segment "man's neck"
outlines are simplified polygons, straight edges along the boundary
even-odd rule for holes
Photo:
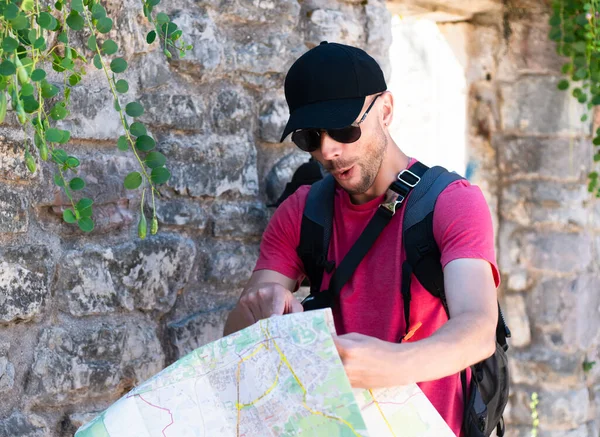
[[[410,158],[402,152],[398,146],[392,141],[390,141],[377,176],[373,184],[365,193],[359,194],[351,194],[350,197],[353,204],[363,204],[384,194],[397,177],[400,172],[409,166]]]

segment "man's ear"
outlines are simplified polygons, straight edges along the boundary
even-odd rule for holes
[[[392,93],[389,91],[385,91],[381,96],[383,103],[381,106],[381,112],[382,120],[384,125],[389,127],[393,119],[393,106],[394,102]]]

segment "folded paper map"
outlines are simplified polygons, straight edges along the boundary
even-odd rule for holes
[[[327,309],[265,319],[241,331],[199,348],[174,363],[130,392],[76,432],[75,437],[259,437],[263,436],[384,437],[454,437],[453,433],[417,385],[375,390],[359,390],[351,388],[333,341],[335,331],[331,311]]]

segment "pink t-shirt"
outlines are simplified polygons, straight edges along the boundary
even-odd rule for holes
[[[403,210],[393,217],[341,291],[340,302],[333,311],[337,334],[355,332],[396,343],[406,334],[401,291],[401,268],[405,255],[402,244]],[[500,281],[495,257],[493,228],[489,209],[479,188],[460,179],[447,187],[439,196],[434,212],[434,237],[440,250],[442,266],[458,258],[478,258],[489,261],[497,286]],[[279,206],[264,233],[255,270],[271,269],[293,279],[300,280],[305,276],[303,265],[296,252],[299,243],[302,214],[310,186],[302,186]],[[348,193],[338,186],[335,194],[333,231],[330,243],[328,259],[338,265],[360,235],[376,211],[384,196],[360,205],[352,204]],[[463,401],[460,373],[434,381],[424,382],[418,384],[455,433],[459,435],[462,421]],[[421,321],[421,326],[409,341],[413,343],[429,336],[448,320],[440,300],[432,296],[413,275],[411,291],[410,327]],[[320,290],[327,289],[331,275],[325,272]]]

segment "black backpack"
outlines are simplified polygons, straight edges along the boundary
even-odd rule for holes
[[[327,257],[333,222],[333,210],[335,190],[335,180],[329,174],[311,185],[302,219],[300,242],[297,251],[303,263],[310,285],[310,296],[302,302],[306,310],[335,306],[336,296],[377,237],[381,230],[393,215],[398,205],[404,206],[403,241],[407,259],[402,268],[402,292],[407,333],[409,332],[410,297],[410,282],[413,274],[431,294],[441,299],[444,309],[449,316],[444,290],[443,274],[439,249],[433,235],[433,214],[437,197],[447,186],[461,177],[440,167],[429,168],[417,161],[408,171],[404,171],[390,188],[399,193],[397,201],[382,206],[348,254],[337,268]],[[498,322],[496,330],[496,351],[491,357],[470,367],[472,373],[470,390],[467,394],[467,376],[466,369],[461,372],[464,405],[463,430],[466,437],[488,437],[495,429],[498,437],[502,437],[505,433],[504,422],[502,415],[508,400],[509,388],[509,378],[506,352],[508,348],[506,339],[511,335],[498,304]],[[328,290],[320,290],[324,271],[331,272],[335,270]]]

